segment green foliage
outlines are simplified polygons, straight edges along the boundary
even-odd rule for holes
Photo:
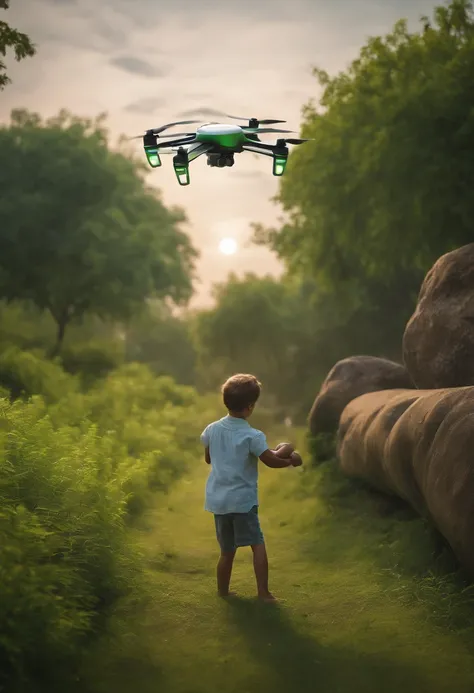
[[[13,682],[31,683],[50,671],[50,681],[54,681],[55,662],[63,664],[77,654],[85,636],[95,630],[97,614],[131,586],[133,563],[124,532],[125,497],[120,476],[115,473],[112,452],[114,444],[110,437],[98,436],[93,426],[83,427],[81,431],[70,426],[54,427],[42,399],[26,403],[19,401],[12,405],[0,402],[0,572],[0,657],[2,674],[13,689]]]
[[[166,208],[155,190],[144,183],[144,166],[120,151],[109,149],[103,114],[94,120],[75,117],[65,111],[43,122],[39,115],[22,110],[13,110],[10,125],[0,128],[0,156],[4,164],[0,178],[2,197],[0,204],[0,293],[7,300],[21,299],[33,301],[41,310],[48,310],[57,323],[57,349],[61,345],[66,327],[89,313],[121,320],[130,317],[148,296],[169,296],[178,303],[188,300],[191,292],[191,274],[196,253],[180,226],[186,220],[182,210]]]
[[[28,302],[22,302],[14,301],[9,303],[1,300],[0,305],[0,343],[1,347],[12,345],[22,349],[31,350],[37,349],[46,350],[50,349],[54,339],[55,328],[54,321],[49,313],[40,311],[35,305]]]
[[[0,689],[44,691],[62,683],[69,685],[77,674],[83,652],[103,629],[118,598],[128,594],[133,600],[141,589],[143,565],[140,552],[132,542],[129,528],[155,501],[156,491],[164,492],[202,453],[198,436],[206,424],[217,415],[214,397],[201,398],[193,388],[176,385],[170,377],[157,378],[145,365],[129,364],[116,369],[87,392],[78,390],[76,379],[64,372],[58,364],[11,347],[0,354]],[[9,403],[12,389],[18,395],[43,394]]]
[[[4,57],[6,56],[8,49],[12,49],[16,60],[20,61],[27,57],[33,57],[36,52],[36,48],[27,35],[12,28],[5,21],[0,21],[0,55]],[[6,72],[6,66],[2,60],[0,60],[0,90],[3,90],[7,84],[12,83]],[[0,0],[0,9],[9,9],[9,0]]]
[[[193,324],[193,332],[198,358],[198,383],[202,390],[215,390],[231,373],[239,372],[253,372],[263,383],[262,400],[259,406],[267,409],[281,420],[287,416],[300,423],[304,422],[320,384],[336,361],[356,353],[368,353],[398,359],[400,355],[400,337],[412,306],[403,310],[404,294],[390,297],[388,292],[378,291],[379,304],[368,303],[352,310],[335,296],[318,292],[313,281],[306,281],[287,274],[281,281],[268,277],[260,278],[249,274],[241,279],[231,276],[227,283],[217,286],[215,290],[215,306],[196,315]]]
[[[74,342],[66,344],[61,352],[61,362],[64,369],[69,373],[80,376],[83,383],[86,387],[94,383],[95,381],[104,377],[112,371],[122,365],[124,360],[124,351],[123,344],[118,340],[101,340],[96,339],[81,343]]]
[[[285,263],[291,276],[300,275],[314,284],[315,310],[320,327],[314,346],[315,354],[335,348],[332,364],[344,353],[365,353],[398,359],[402,332],[412,310],[424,273],[440,255],[472,240],[474,166],[472,152],[474,95],[471,84],[474,67],[474,20],[471,1],[455,0],[448,6],[435,9],[433,23],[425,18],[421,32],[409,33],[406,22],[400,21],[388,35],[370,39],[346,71],[332,77],[320,69],[313,70],[323,90],[319,105],[311,101],[304,109],[302,135],[315,139],[292,152],[277,198],[287,217],[279,229],[255,228],[255,240],[271,247]]]
[[[268,380],[269,374],[273,374],[279,369],[287,345],[279,338],[284,307],[285,287],[270,277],[261,278],[248,274],[242,279],[238,279],[235,275],[231,275],[228,282],[214,286],[215,307],[197,315],[196,329],[197,339],[201,352],[201,357],[206,360],[202,376],[205,384],[215,385],[225,374],[229,375],[233,372],[253,372],[263,380]]]
[[[260,278],[248,273],[242,280],[232,275],[226,283],[218,285],[214,289],[215,307],[199,313],[195,319],[193,329],[196,348],[198,352],[200,385],[204,389],[215,389],[234,372],[251,372],[261,380],[263,385],[260,407],[278,411],[280,416],[293,414],[300,398],[303,385],[298,379],[297,373],[299,352],[308,325],[308,317],[299,299],[298,289],[285,282],[281,282],[270,277]],[[311,372],[306,374],[307,378],[312,376]]]
[[[387,36],[370,39],[347,71],[332,78],[317,68],[315,74],[324,90],[319,108],[310,103],[304,110],[303,135],[314,138],[315,142],[300,148],[292,155],[278,198],[290,216],[288,224],[267,238],[284,258],[309,271],[320,281],[332,283],[344,281],[357,285],[366,276],[381,280],[406,272],[426,270],[439,255],[472,240],[471,220],[473,211],[471,189],[474,182],[474,166],[470,152],[474,125],[472,117],[474,94],[470,86],[474,65],[474,20],[471,1],[455,0],[447,7],[436,9],[433,25],[426,19],[421,33],[410,33],[405,22],[401,20]]]
[[[47,402],[53,402],[57,401],[68,393],[76,389],[76,380],[65,372],[60,365],[46,359],[40,354],[21,350],[12,346],[0,352],[0,386],[9,392],[11,398],[28,397],[35,394],[42,395]]]
[[[159,490],[166,490],[172,482],[185,472],[197,457],[203,455],[198,437],[206,424],[216,416],[216,404],[213,398],[201,398],[193,388],[178,385],[169,377],[155,377],[148,367],[140,364],[127,364],[113,371],[85,394],[76,392],[69,395],[48,410],[56,426],[74,426],[80,430],[88,421],[94,423],[100,436],[110,436],[114,443],[122,477],[126,478],[127,506],[130,514],[139,515],[147,506],[151,498],[150,493]]]
[[[146,363],[156,375],[169,375],[178,383],[188,385],[194,384],[196,379],[196,354],[190,331],[190,320],[185,316],[177,316],[173,314],[167,303],[155,301],[144,306],[143,310],[135,315],[125,326],[125,355],[127,361]]]

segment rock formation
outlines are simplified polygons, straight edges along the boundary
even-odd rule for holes
[[[426,276],[421,288],[416,309],[406,327],[403,339],[403,354],[406,367],[416,386],[420,388],[438,388],[474,385],[474,243],[462,247],[444,255],[436,262]]]
[[[404,366],[385,359],[369,356],[354,356],[338,361],[331,370],[322,385],[309,414],[309,425],[312,435],[335,432],[339,423],[339,418],[347,404],[355,398],[363,394],[380,390],[399,388],[412,388],[413,384]]]
[[[338,456],[341,468],[348,476],[362,478],[378,489],[404,499],[421,515],[430,519],[449,543],[460,562],[474,580],[474,465],[472,454],[474,447],[474,387],[448,389],[428,390],[383,391],[363,395],[351,401],[342,414],[338,434]]]

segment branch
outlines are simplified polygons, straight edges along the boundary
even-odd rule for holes
[[[27,57],[33,57],[36,53],[36,48],[27,35],[23,33],[11,28],[6,22],[0,21],[0,55],[5,56],[8,48],[13,48],[16,60],[20,61]],[[4,63],[0,60],[0,90],[3,90],[4,87],[11,82],[10,78],[5,74],[6,67]],[[0,0],[0,9],[9,9],[9,0]]]

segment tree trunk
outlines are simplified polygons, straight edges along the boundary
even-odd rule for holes
[[[63,314],[60,318],[55,318],[57,326],[57,330],[56,339],[55,343],[51,351],[51,358],[55,358],[59,355],[64,340],[65,332],[67,325],[69,321],[69,317],[67,314]]]

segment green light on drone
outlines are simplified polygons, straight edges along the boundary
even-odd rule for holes
[[[286,167],[287,161],[287,159],[282,157],[276,157],[274,158],[273,167],[273,175],[277,176],[281,176],[284,172]]]
[[[189,171],[189,167],[178,164],[174,164],[174,168],[178,181],[180,185],[189,185],[190,181]]]
[[[162,164],[160,157],[156,148],[154,147],[145,147],[145,151],[146,155],[149,165],[153,168],[160,167]]]

